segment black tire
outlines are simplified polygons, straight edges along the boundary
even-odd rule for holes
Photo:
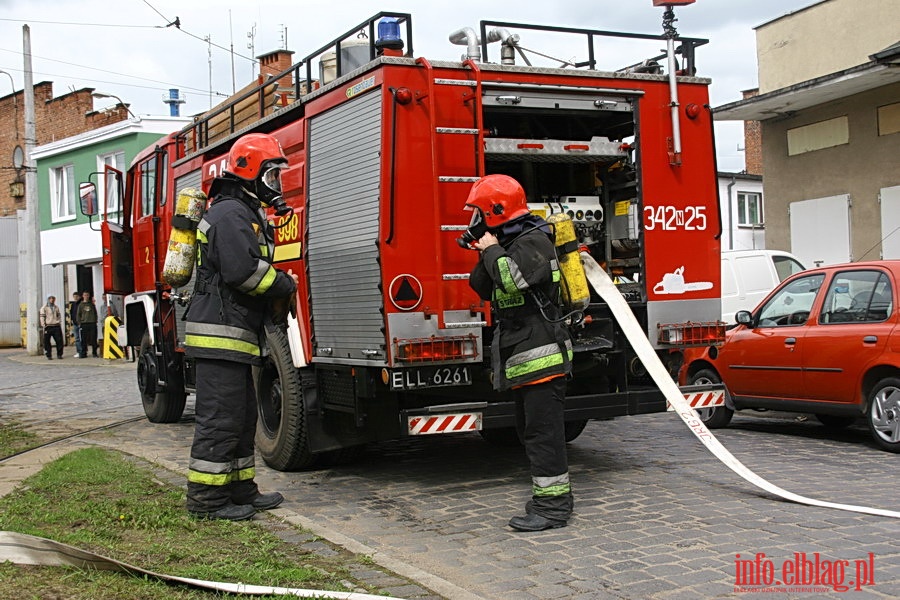
[[[733,417],[734,411],[725,405],[709,408],[695,409],[701,420],[709,429],[724,428],[729,424]],[[717,384],[721,383],[721,379],[717,372],[711,369],[701,369],[691,376],[689,383],[690,385],[713,384]]]
[[[259,416],[255,440],[257,449],[267,465],[279,471],[307,469],[315,465],[318,456],[310,451],[303,393],[302,376],[299,370],[293,366],[287,337],[281,329],[266,327],[266,336],[269,354],[263,366],[254,370]]]
[[[503,427],[501,428],[483,429],[478,432],[486,442],[494,446],[503,447],[518,447],[524,445],[517,431],[517,427]]]
[[[159,378],[159,370],[155,353],[150,341],[149,333],[145,333],[141,342],[137,368],[137,378],[144,411],[149,421],[155,423],[174,423],[180,420],[186,404],[186,395],[180,373],[171,380],[166,382],[166,388],[161,390],[158,384]]]
[[[588,420],[569,421],[565,421],[565,441],[568,443],[573,441],[579,437],[586,427]]]
[[[837,430],[846,428],[853,424],[856,420],[856,417],[821,414],[816,414],[815,417],[822,425],[829,429]]]
[[[878,446],[889,452],[900,453],[900,379],[893,377],[888,377],[878,382],[869,395],[866,413],[868,425],[873,438]]]

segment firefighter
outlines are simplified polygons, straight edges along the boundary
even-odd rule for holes
[[[532,498],[526,505],[526,515],[512,517],[508,525],[519,531],[538,531],[565,526],[572,513],[574,502],[569,479],[564,428],[565,380],[571,369],[572,345],[566,327],[558,321],[561,311],[558,307],[560,273],[547,222],[528,211],[524,189],[516,180],[504,175],[488,175],[474,184],[466,201],[466,208],[474,212],[470,229],[476,240],[473,245],[481,254],[470,276],[470,285],[482,299],[491,301],[497,324],[491,349],[494,389],[501,392],[511,389],[516,399],[517,421],[529,460],[532,479]]]
[[[257,419],[257,407],[251,368],[261,362],[265,322],[271,317],[272,302],[295,297],[297,278],[293,273],[280,271],[271,266],[274,235],[263,208],[282,205],[280,172],[288,162],[277,140],[267,134],[247,134],[236,141],[229,153],[225,171],[210,184],[211,205],[198,226],[197,280],[187,315],[185,353],[196,360],[196,400],[195,433],[189,462],[187,509],[195,517],[238,521],[251,518],[257,510],[273,509],[284,500],[280,492],[260,493],[254,479],[254,438]]]

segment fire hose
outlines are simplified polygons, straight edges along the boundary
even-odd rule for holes
[[[209,581],[161,574],[74,547],[70,545],[44,538],[3,530],[0,534],[0,562],[9,561],[18,564],[49,566],[68,566],[78,568],[121,572],[140,577],[147,576],[164,581],[188,585],[193,587],[237,594],[256,595],[275,595],[294,596],[304,598],[324,598],[338,600],[401,600],[396,598],[366,593],[317,590]]]
[[[627,303],[605,271],[589,254],[581,252],[586,275],[591,285],[607,304],[636,353],[659,388],[684,423],[715,457],[746,481],[772,494],[796,503],[887,517],[900,518],[900,512],[896,511],[823,501],[802,496],[788,491],[767,481],[749,469],[728,451],[707,428],[689,405],[653,349],[645,333]]]

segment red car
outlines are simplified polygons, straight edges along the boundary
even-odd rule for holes
[[[900,284],[900,264],[899,260],[853,263],[806,270],[785,280],[751,312],[739,311],[735,317],[738,325],[726,333],[726,342],[722,347],[688,349],[678,378],[681,385],[723,382],[728,391],[729,405],[698,411],[708,427],[724,427],[730,422],[734,410],[750,408],[812,413],[827,427],[844,427],[864,415],[876,444],[887,451],[900,452],[900,330],[898,326],[897,295]]]

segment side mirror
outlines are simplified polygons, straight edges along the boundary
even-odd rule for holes
[[[92,217],[98,213],[98,209],[96,200],[97,196],[96,189],[96,185],[92,182],[84,182],[79,185],[80,209],[85,216]]]
[[[749,311],[743,310],[739,310],[735,315],[735,319],[737,323],[741,325],[750,326],[752,322],[752,315]]]

